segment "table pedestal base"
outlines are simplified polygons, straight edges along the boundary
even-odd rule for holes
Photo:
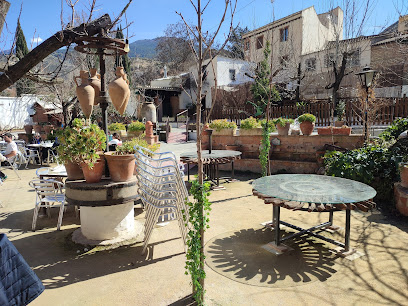
[[[284,244],[276,245],[276,243],[274,242],[270,242],[270,243],[263,245],[262,248],[269,252],[270,252],[276,255],[281,255],[287,252],[292,251],[294,249]]]

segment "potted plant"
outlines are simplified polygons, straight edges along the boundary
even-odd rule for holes
[[[125,125],[121,123],[116,122],[114,123],[113,123],[108,126],[108,130],[111,132],[118,132],[120,134],[121,138],[123,138],[127,136],[126,130],[126,126]]]
[[[26,134],[32,134],[33,129],[33,125],[29,124],[25,125],[24,126],[24,127]]]
[[[209,125],[210,128],[214,130],[212,135],[224,135],[231,136],[235,135],[235,132],[237,128],[237,126],[235,122],[231,122],[226,119],[219,119],[212,121]]]
[[[158,143],[150,145],[142,137],[138,137],[133,139],[129,141],[125,141],[122,145],[117,147],[116,151],[110,152],[105,152],[104,154],[108,164],[109,171],[111,176],[111,180],[117,182],[123,182],[132,179],[135,169],[135,149],[134,149],[136,145],[147,148],[152,151],[155,151],[159,149],[160,144]]]
[[[249,117],[249,118],[242,120],[240,126],[239,135],[242,136],[247,136],[262,135],[262,129],[261,122],[260,122],[256,119],[252,117]]]
[[[344,123],[345,107],[345,102],[343,101],[339,101],[336,108],[337,115],[337,119],[335,122],[335,127],[341,127],[343,126],[345,122]]]
[[[289,135],[289,133],[290,125],[295,122],[294,121],[293,119],[289,119],[280,117],[280,118],[275,119],[274,122],[278,131],[278,135],[285,136]]]
[[[345,126],[339,127],[335,127],[331,126],[325,127],[321,127],[317,128],[318,135],[345,135],[347,136],[351,134],[351,127],[348,127],[344,125]]]
[[[140,136],[144,132],[146,128],[144,123],[139,121],[132,121],[127,127],[128,138],[134,138]]]
[[[79,136],[80,130],[83,126],[83,121],[77,118],[73,120],[72,127],[67,126],[57,132],[57,137],[60,144],[57,148],[58,158],[59,162],[65,165],[67,173],[67,179],[72,180],[76,180],[85,179],[81,168],[75,159],[75,157],[78,153],[78,145],[77,141]]]
[[[102,177],[105,165],[105,160],[103,156],[103,151],[106,147],[106,136],[104,132],[95,124],[91,124],[90,126],[84,127],[81,129],[76,142],[78,146],[77,150],[77,154],[75,158],[80,165],[87,183],[96,183],[100,181]]]
[[[298,120],[300,124],[300,128],[303,135],[311,135],[313,131],[315,124],[316,118],[314,115],[307,113],[304,114],[298,117]]]
[[[408,163],[406,162],[402,162],[401,164],[400,162],[399,169],[400,173],[401,185],[403,187],[408,188]]]

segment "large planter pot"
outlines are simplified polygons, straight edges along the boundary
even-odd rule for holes
[[[242,136],[257,136],[262,135],[263,128],[255,128],[253,129],[240,129],[239,131],[239,135]]]
[[[318,127],[317,129],[318,135],[331,135],[333,134],[332,131],[333,128],[331,127]]]
[[[342,127],[345,123],[345,121],[335,121],[335,127]]]
[[[84,179],[84,175],[82,170],[80,166],[77,163],[71,162],[70,161],[65,163],[65,166],[67,174],[67,179],[72,180],[79,180]]]
[[[34,125],[33,128],[35,133],[39,133],[37,134],[41,133],[42,127],[41,125]]]
[[[345,135],[347,136],[351,134],[351,127],[336,127],[334,128],[333,129],[333,135]]]
[[[88,71],[82,70],[81,70],[79,76],[74,76],[74,80],[76,84],[77,85],[76,90],[77,97],[80,103],[82,111],[83,111],[84,115],[87,119],[89,119],[92,112],[94,103],[95,95],[95,91],[93,87],[89,84],[88,77]],[[78,78],[82,79],[81,80],[81,84],[79,85],[77,81]]]
[[[32,134],[33,129],[33,125],[25,125],[24,127],[26,134]]]
[[[81,167],[84,175],[85,181],[88,183],[96,183],[101,181],[103,174],[105,166],[105,160],[103,156],[101,156],[101,158],[97,160],[98,161],[94,163],[94,166],[91,170],[86,163],[81,163]]]
[[[138,131],[128,131],[127,133],[127,137],[130,138],[136,138],[143,134],[144,131],[140,130]]]
[[[197,139],[197,132],[195,131],[189,131],[188,134],[188,140],[192,140],[196,141]]]
[[[115,108],[122,116],[128,104],[130,95],[129,82],[125,73],[123,67],[116,67],[116,79],[109,84],[108,88],[110,97]]]
[[[213,130],[213,134],[211,135],[215,135],[230,136],[234,136],[236,131],[236,129],[228,128],[230,129],[223,129],[219,131],[215,130]]]
[[[115,152],[105,152],[104,155],[107,161],[109,170],[111,176],[111,180],[117,182],[124,182],[129,180],[133,178],[135,167],[135,158],[134,154],[118,155],[114,155]]]
[[[401,166],[400,170],[401,184],[403,187],[408,188],[408,166],[404,165],[405,166]]]
[[[282,136],[286,136],[289,135],[290,124],[288,121],[283,128],[280,124],[276,124],[277,132],[278,130],[278,135]]]
[[[89,85],[90,85],[94,88],[95,94],[94,101],[94,105],[98,105],[99,103],[101,87],[101,77],[99,73],[97,73],[97,69],[93,68],[91,68],[90,71],[90,78],[88,79]]]
[[[312,134],[315,124],[311,122],[307,121],[305,121],[300,124],[300,128],[303,135],[307,135],[308,136]]]
[[[156,111],[156,107],[153,102],[146,102],[148,101],[144,102],[141,110],[141,114],[142,118],[146,118],[146,122],[149,121],[153,122],[151,123],[156,123],[157,121]]]

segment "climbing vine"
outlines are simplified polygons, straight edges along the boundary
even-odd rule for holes
[[[204,301],[203,302],[204,293],[202,283],[206,276],[204,268],[204,251],[201,242],[201,237],[205,230],[209,228],[209,213],[211,210],[211,204],[208,199],[210,187],[210,183],[199,184],[198,180],[192,182],[192,185],[190,191],[194,199],[194,201],[186,203],[189,208],[189,212],[188,217],[183,210],[183,217],[184,221],[189,228],[187,240],[186,267],[186,274],[191,274],[193,289],[193,296],[199,305],[203,305]]]
[[[268,169],[269,153],[271,145],[270,142],[270,133],[272,132],[273,126],[273,122],[271,121],[263,121],[262,124],[262,138],[260,148],[260,154],[259,156],[262,169],[262,176],[264,176],[268,175]]]

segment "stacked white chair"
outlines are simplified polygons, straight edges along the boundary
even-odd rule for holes
[[[183,216],[184,214],[188,220],[189,207],[185,204],[188,199],[188,193],[183,179],[183,175],[179,168],[175,155],[171,152],[161,153],[156,153],[146,149],[137,146],[135,155],[136,159],[137,177],[140,197],[146,210],[145,237],[142,253],[145,252],[153,230],[156,224],[165,221],[169,221],[177,219],[183,241],[186,245],[187,235],[187,221],[184,221]]]

